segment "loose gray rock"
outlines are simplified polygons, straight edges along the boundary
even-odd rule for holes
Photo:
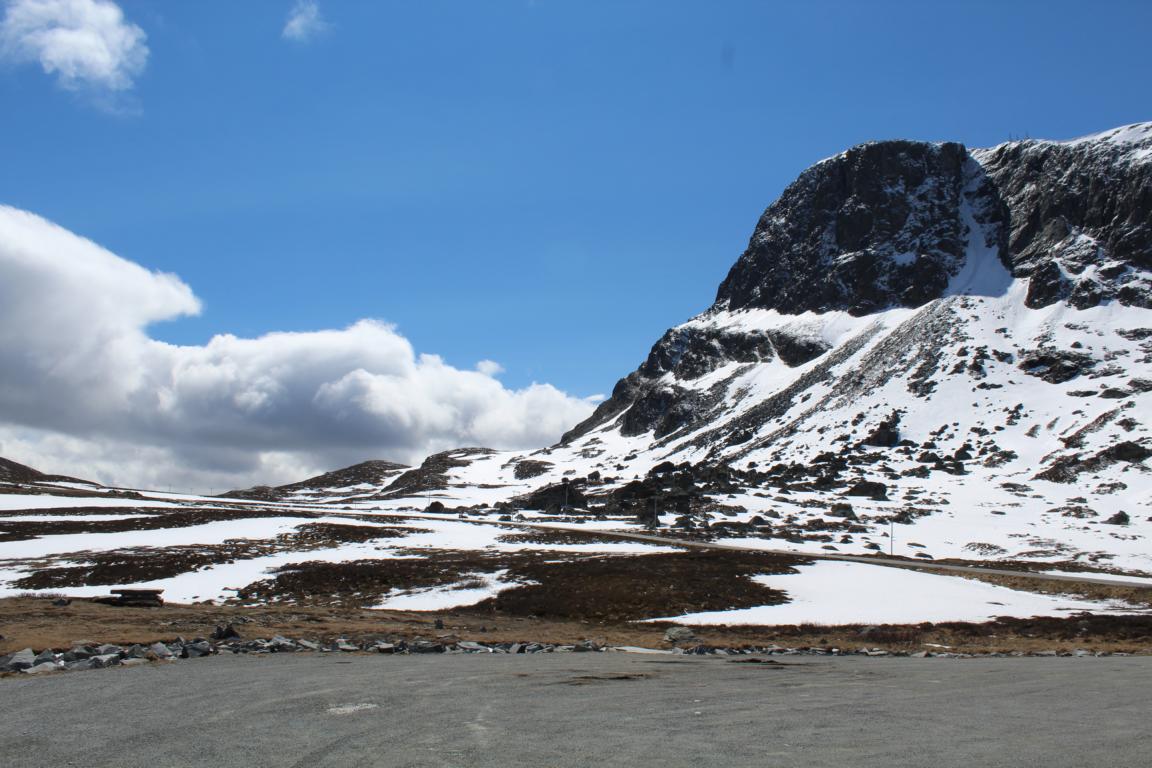
[[[490,649],[482,644],[471,641],[460,641],[455,645],[461,649],[470,652],[490,652]]]
[[[20,670],[25,674],[36,674],[56,672],[62,670],[63,666],[53,662],[49,663],[42,663]]]
[[[171,658],[175,655],[165,644],[158,642],[151,644],[148,650],[158,658],[163,659],[167,659]]]
[[[30,668],[36,664],[36,654],[29,647],[7,657],[7,663],[0,668],[6,671],[18,671]]]
[[[676,626],[668,629],[665,633],[664,640],[670,643],[687,643],[694,642],[696,638],[694,631],[688,627]]]
[[[86,659],[98,654],[98,651],[96,647],[89,645],[76,645],[68,652],[76,659]]]
[[[197,658],[210,655],[213,649],[207,641],[195,641],[195,642],[184,644],[182,656],[186,658]]]
[[[268,644],[270,650],[277,652],[295,652],[300,644],[286,637],[277,635],[273,637]]]

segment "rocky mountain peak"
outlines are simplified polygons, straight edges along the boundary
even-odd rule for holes
[[[860,316],[892,307],[916,307],[956,291],[956,280],[980,248],[994,249],[997,259],[1013,276],[1030,278],[1028,305],[1035,308],[1063,299],[1081,309],[1111,299],[1130,305],[1152,307],[1152,141],[1152,123],[1142,123],[1067,142],[1017,141],[970,153],[962,144],[888,141],[863,144],[808,168],[762,215],[745,250],[719,288],[713,311],[767,309],[787,314],[841,310]]]
[[[719,287],[715,303],[705,313],[663,334],[639,369],[618,382],[612,394],[590,418],[563,437],[567,443],[619,418],[618,429],[625,438],[650,433],[658,440],[671,439],[721,418],[733,405],[732,377],[759,364],[797,368],[822,358],[805,376],[815,381],[867,343],[868,327],[850,341],[837,329],[854,323],[836,320],[837,313],[864,321],[893,309],[926,307],[942,297],[1003,297],[1017,284],[1027,308],[1038,309],[1062,302],[1078,311],[1113,301],[1126,306],[1152,308],[1152,123],[1124,127],[1072,141],[1013,141],[991,149],[970,151],[960,144],[893,141],[867,143],[820,162],[803,172],[760,217],[747,248]],[[775,419],[792,402],[786,390],[761,409]],[[722,437],[737,444],[753,432],[742,428]],[[923,331],[924,339],[943,334],[944,321]],[[711,376],[722,369],[730,373],[723,379]]]
[[[1035,309],[1064,299],[1080,310],[1113,299],[1128,306],[1152,307],[1152,161],[1152,123],[1140,123],[1069,141],[1017,141],[972,153],[990,177],[1009,212],[1008,250],[1014,276],[1030,278],[1027,305]]]
[[[980,168],[962,144],[889,141],[863,144],[808,168],[761,216],[747,248],[719,287],[714,308],[726,310],[769,309],[788,314],[845,310],[858,316],[893,306],[918,306],[941,296],[964,265],[970,236],[986,237],[984,232],[972,233],[974,215],[989,228],[995,246],[1003,244],[1003,208]]]

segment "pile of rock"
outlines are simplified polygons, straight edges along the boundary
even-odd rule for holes
[[[783,647],[779,646],[728,648],[700,644],[689,647],[679,647],[672,649],[671,654],[723,656],[775,655],[896,657],[909,658],[981,658],[1026,657],[1085,657],[1128,656],[1132,654],[1122,652],[1092,651],[1086,649],[998,652],[961,652],[942,650],[891,650],[875,647],[842,648],[830,646]]]
[[[410,640],[399,638],[376,639],[357,641],[341,638],[322,643],[301,639],[291,639],[281,636],[276,636],[270,639],[238,640],[219,643],[215,646],[216,652],[229,652],[237,654],[254,654],[308,652],[359,652],[392,654],[481,653],[526,654],[560,652],[598,652],[610,649],[591,641],[585,641],[572,645],[561,645],[533,642],[512,642],[486,643],[445,638],[431,640],[420,638]]]
[[[0,657],[0,673],[20,672],[30,674],[58,671],[75,671],[116,666],[133,666],[153,661],[163,661],[204,657],[218,653],[217,648],[208,639],[196,638],[190,641],[183,638],[178,638],[171,643],[155,642],[149,645],[134,644],[126,647],[112,644],[75,643],[70,649],[62,652],[47,648],[37,653],[33,649],[27,648],[10,655]]]
[[[222,653],[255,654],[310,652],[339,653],[361,652],[391,654],[468,653],[497,653],[510,654],[564,652],[598,652],[610,649],[591,641],[568,645],[530,642],[526,643],[484,643],[458,640],[449,636],[431,640],[420,638],[410,640],[398,638],[362,640],[352,640],[342,637],[323,642],[304,639],[292,639],[282,636],[244,640],[231,625],[220,625],[212,634],[212,638],[177,639],[169,643],[155,642],[149,645],[98,645],[78,643],[67,651],[59,652],[53,649],[44,649],[38,653],[30,648],[0,658],[0,673],[38,674],[61,671],[75,671],[116,666],[132,666],[154,661],[170,661],[205,657]]]
[[[229,625],[222,625],[212,635],[231,635],[224,639],[195,638],[124,647],[119,645],[78,643],[63,653],[48,648],[37,653],[31,647],[0,658],[0,673],[38,674],[62,671],[76,671],[117,666],[132,666],[155,662],[200,658],[223,653],[242,654],[261,654],[306,652],[333,653],[429,654],[521,654],[626,651],[662,652],[654,649],[618,648],[586,640],[575,644],[558,644],[534,642],[482,642],[463,640],[448,636],[431,639],[416,638],[411,640],[393,637],[384,639],[354,640],[342,637],[327,642],[281,637],[243,640]],[[946,650],[890,650],[874,647],[841,648],[832,646],[786,647],[774,645],[754,647],[719,647],[701,643],[688,632],[677,632],[674,641],[683,644],[663,652],[680,655],[749,657],[767,655],[846,656],[940,658],[956,658],[1022,656],[1100,656],[1127,654],[1083,650],[994,653],[963,653]]]

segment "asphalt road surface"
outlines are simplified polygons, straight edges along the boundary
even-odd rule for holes
[[[1145,768],[1152,757],[1152,658],[893,659],[785,657],[768,666],[724,660],[616,653],[585,654],[402,656],[289,655],[222,657],[140,667],[0,680],[0,766],[166,767],[364,766],[584,768],[588,766],[788,766],[979,767],[1012,766]]]

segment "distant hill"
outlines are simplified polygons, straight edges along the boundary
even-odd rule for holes
[[[224,498],[238,498],[274,501],[305,498],[317,496],[354,495],[358,488],[374,491],[409,468],[405,465],[382,460],[370,460],[326,473],[298,482],[277,487],[261,486],[227,492],[219,495]]]
[[[0,482],[15,483],[52,483],[65,482],[89,484],[95,486],[99,484],[89,481],[61,475],[48,475],[28,466],[0,457]]]

